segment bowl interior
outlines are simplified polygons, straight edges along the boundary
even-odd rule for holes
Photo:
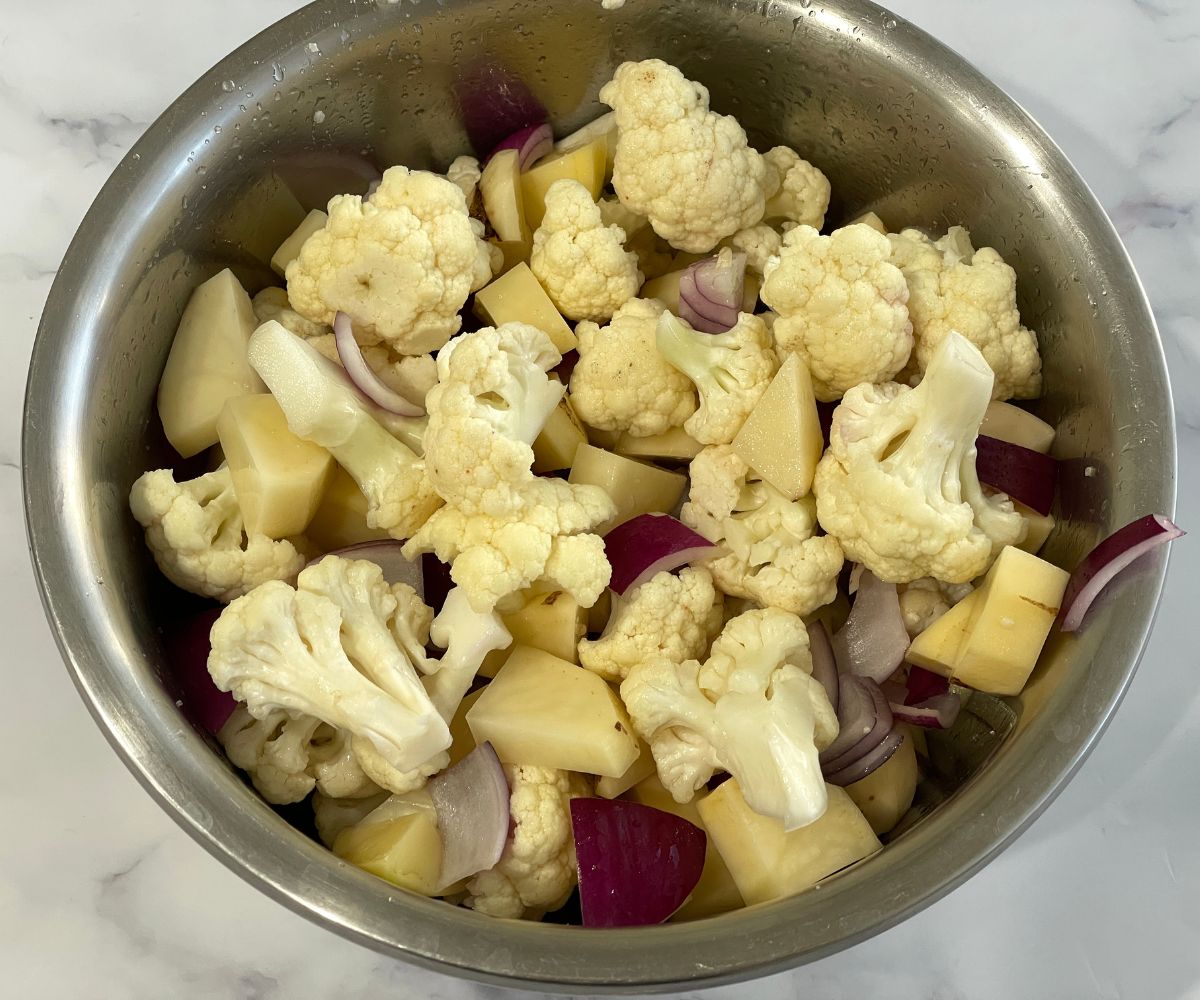
[[[405,895],[339,862],[286,824],[250,792],[176,709],[161,636],[186,605],[157,575],[125,505],[130,484],[143,470],[172,463],[154,413],[155,390],[174,328],[191,288],[230,265],[251,291],[276,282],[267,261],[304,211],[355,182],[354,157],[442,170],[468,145],[454,96],[455,84],[496,65],[525,79],[563,132],[600,113],[596,92],[620,61],[659,55],[710,87],[714,108],[737,116],[760,149],[786,142],[822,168],[833,181],[832,225],[872,208],[892,227],[967,224],[979,245],[995,246],[1018,272],[1022,317],[1040,337],[1047,393],[1033,408],[1060,429],[1054,452],[1063,460],[1060,523],[1043,554],[1070,568],[1101,534],[1148,511],[1173,511],[1173,433],[1166,376],[1154,324],[1135,276],[1110,225],[1063,155],[1013,103],[960,59],[902,20],[867,2],[633,2],[613,13],[590,1],[450,0],[396,4],[330,0],[311,5],[254,39],[208,73],[163,115],[116,172],[87,217],[59,273],[38,335],[29,382],[25,434],[27,505],[31,542],[48,612],[85,701],[135,774],[206,848],[279,899],[350,936],[395,954],[484,980],[609,989],[730,980],[815,958],[895,923],[966,878],[1023,828],[1077,767],[1126,687],[1151,622],[1166,563],[1161,554],[1093,615],[1081,636],[1053,639],[1018,709],[1017,732],[971,781],[877,857],[827,882],[821,891],[691,925],[599,933],[502,922]]]

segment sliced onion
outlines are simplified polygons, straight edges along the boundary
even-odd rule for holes
[[[746,254],[725,249],[717,255],[697,262],[686,269],[679,279],[679,316],[697,331],[714,334],[726,332],[737,324],[745,278]]]
[[[980,482],[1008,495],[1043,515],[1049,514],[1052,508],[1057,486],[1058,462],[1046,454],[981,434],[976,441],[976,470]]]
[[[850,596],[857,593],[865,567],[860,563],[854,563],[851,568],[848,579],[847,592]]]
[[[950,689],[950,682],[948,678],[920,666],[912,665],[909,669],[904,692],[901,700],[904,705],[916,705],[927,701],[932,698],[942,696],[948,693]]]
[[[962,701],[957,693],[947,692],[914,705],[900,704],[893,701],[889,703],[893,718],[898,721],[926,728],[947,729],[952,726],[962,706]]]
[[[169,672],[177,679],[182,712],[191,720],[215,736],[230,717],[237,703],[233,695],[218,689],[208,670],[207,662],[210,650],[210,631],[221,613],[222,608],[214,608],[201,612],[189,620],[169,638],[167,645],[172,661]]]
[[[841,770],[871,751],[884,740],[893,727],[893,720],[887,699],[877,684],[869,679],[842,672],[839,676],[839,732],[833,743],[818,755],[822,770],[826,775]]]
[[[367,363],[353,333],[351,321],[348,315],[337,311],[333,326],[336,346],[339,358],[348,376],[358,389],[373,402],[388,412],[403,416],[419,416],[425,413],[424,407],[411,402],[385,384]]]
[[[1102,541],[1087,555],[1071,576],[1063,598],[1060,625],[1062,632],[1073,632],[1079,628],[1092,602],[1115,576],[1144,554],[1161,545],[1183,536],[1185,532],[1163,515],[1146,515],[1122,527]]]
[[[835,658],[829,636],[824,624],[818,620],[807,625],[812,663],[812,676],[820,682],[824,688],[835,713],[837,713],[839,704],[839,684]]]
[[[645,513],[637,516],[612,529],[604,537],[606,554],[612,567],[611,587],[617,594],[622,595],[661,572],[668,572],[695,561],[710,558],[720,553],[721,549],[670,515],[655,513]]]
[[[519,169],[523,172],[553,149],[553,133],[548,123],[526,126],[506,137],[494,148],[488,158],[505,149],[515,149],[518,153]]]
[[[894,728],[886,734],[883,740],[861,757],[839,770],[825,774],[825,779],[828,783],[844,787],[864,779],[889,760],[902,744],[905,737],[902,731]]]
[[[442,841],[443,853],[440,882],[443,889],[466,877],[493,867],[500,858],[508,835],[510,822],[509,787],[499,760],[490,743],[479,745],[456,764],[430,780],[427,787],[436,811],[438,828]]]
[[[900,666],[910,643],[900,607],[895,584],[884,583],[867,570],[861,574],[856,597],[845,625],[833,636],[832,643],[839,669],[882,683]]]
[[[365,560],[380,566],[384,579],[388,584],[405,583],[411,586],[420,594],[423,589],[421,564],[407,559],[402,553],[403,543],[392,540],[380,540],[359,543],[329,552],[310,561],[309,566],[319,563],[327,555],[333,555],[349,560]]]

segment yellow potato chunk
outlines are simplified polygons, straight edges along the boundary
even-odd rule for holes
[[[520,241],[491,240],[492,244],[500,249],[503,258],[503,262],[499,271],[496,276],[502,275],[506,273],[518,264],[523,263],[528,264],[531,254],[531,243]]]
[[[950,678],[953,673],[955,665],[969,629],[974,611],[980,599],[980,590],[974,590],[914,638],[905,656],[906,661]]]
[[[527,264],[522,262],[516,265],[476,293],[474,311],[479,318],[495,326],[510,322],[523,322],[544,331],[561,354],[577,348],[575,334],[557,310]]]
[[[533,231],[540,227],[545,213],[545,196],[550,186],[556,181],[564,178],[577,180],[587,188],[593,199],[598,198],[604,185],[607,169],[607,139],[600,137],[568,152],[553,153],[543,158],[520,176],[526,222]]]
[[[633,787],[627,797],[637,802],[683,818],[706,832],[707,840],[704,865],[700,879],[688,900],[670,919],[676,921],[699,919],[740,908],[744,902],[731,874],[706,827],[698,808],[699,796],[688,803],[678,804],[662,785],[656,774],[652,774]]]
[[[477,742],[490,741],[502,762],[556,768],[616,778],[624,774],[639,756],[639,746],[622,701],[598,675],[530,646],[517,646],[465,718]]]
[[[363,542],[389,539],[390,535],[386,531],[369,527],[367,523],[367,501],[357,484],[344,469],[335,464],[324,492],[305,533],[319,551],[327,552]]]
[[[639,741],[640,754],[631,766],[619,777],[600,777],[596,783],[596,793],[601,797],[612,799],[621,795],[654,773],[656,768],[649,746],[643,742]]]
[[[507,242],[530,244],[532,239],[530,229],[525,216],[518,151],[514,149],[505,149],[493,155],[482,170],[480,188],[485,214],[500,240]]]
[[[587,442],[586,434],[568,399],[564,397],[552,413],[533,444],[534,460],[532,468],[535,473],[551,472],[570,468],[574,460],[576,449]]]
[[[617,511],[614,519],[594,529],[601,535],[618,525],[642,513],[670,513],[678,503],[687,484],[687,476],[585,444],[578,449],[567,481],[573,484],[598,486],[605,490],[616,505]]]
[[[403,796],[392,796],[359,823],[341,832],[334,842],[333,852],[339,857],[397,886],[425,896],[438,895],[442,857],[442,844],[436,821],[436,813],[427,792],[423,790]]]
[[[888,231],[885,224],[877,214],[871,210],[860,215],[846,225],[852,225],[859,224],[866,225],[883,235],[887,235]]]
[[[158,411],[168,441],[183,458],[197,454],[218,442],[217,422],[224,405],[232,397],[263,392],[265,387],[247,360],[247,342],[257,326],[250,298],[232,272],[227,268],[196,288],[184,309],[158,389]]]
[[[1055,525],[1055,519],[1050,515],[1044,515],[1014,500],[1014,507],[1025,521],[1027,530],[1024,538],[1017,547],[1029,553],[1036,554],[1041,549]]]
[[[680,462],[690,462],[704,447],[679,426],[660,434],[644,437],[636,437],[626,432],[621,433],[612,450],[622,456],[651,460],[662,460]]]
[[[1056,434],[1055,428],[1039,418],[1015,405],[1001,401],[994,401],[988,406],[980,428],[980,434],[1030,449],[1045,454],[1049,452]]]
[[[452,742],[448,751],[451,766],[469,754],[477,745],[466,719],[466,714],[478,700],[483,690],[482,688],[464,697],[449,724]]]
[[[298,257],[302,246],[312,234],[324,228],[328,220],[327,214],[323,211],[313,209],[304,219],[292,234],[281,244],[272,257],[270,263],[272,269],[281,276],[285,275],[287,266]]]
[[[300,534],[305,530],[318,508],[332,470],[333,460],[328,451],[295,435],[289,430],[285,415],[273,396],[268,393],[231,398],[226,404],[218,421],[218,433],[247,532],[277,539]]]
[[[821,818],[809,825],[787,833],[779,820],[759,815],[747,806],[736,780],[730,778],[698,803],[699,814],[747,905],[800,893],[828,876],[876,852],[882,847],[870,824],[843,788],[827,784],[828,806]]]
[[[794,353],[786,359],[733,441],[733,451],[764,480],[794,501],[809,492],[824,445],[811,379],[807,365]]]
[[[846,792],[866,818],[875,834],[881,835],[893,829],[911,806],[919,779],[914,739],[906,734],[898,749],[886,762],[866,777],[845,787]]]

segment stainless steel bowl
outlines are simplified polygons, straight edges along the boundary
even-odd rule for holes
[[[380,162],[441,168],[466,147],[451,86],[472,64],[495,59],[525,77],[564,129],[597,114],[596,90],[622,59],[662,56],[710,86],[715,108],[737,115],[760,147],[787,141],[819,164],[834,182],[833,223],[871,207],[891,223],[938,227],[965,221],[982,243],[996,246],[1018,272],[1023,317],[1040,334],[1047,390],[1036,409],[1060,428],[1056,451],[1064,460],[1061,523],[1046,553],[1070,567],[1100,534],[1145,512],[1172,513],[1175,485],[1174,434],[1165,365],[1150,309],[1113,227],[1062,153],[1015,103],[961,59],[917,29],[864,0],[712,0],[660,3],[638,0],[611,14],[593,0],[442,0],[399,4],[322,0],[265,31],[208,72],[151,127],[99,195],[70,247],[49,298],[32,359],[25,416],[24,469],[29,537],[46,610],[76,684],[102,730],[139,780],[198,842],[235,871],[293,909],[384,953],[475,979],[542,988],[654,990],[743,979],[815,959],[893,925],[953,888],[989,861],[1040,812],[1074,772],[1109,720],[1133,673],[1153,617],[1166,566],[1161,553],[1094,615],[1079,638],[1055,638],[1020,703],[1017,731],[978,775],[880,855],[806,895],[697,923],[632,931],[588,931],[504,922],[403,894],[339,861],[287,825],[252,793],[175,708],[160,629],[174,606],[125,507],[131,481],[167,456],[154,415],[154,392],[175,324],[191,287],[227,264],[254,288],[271,279],[264,263],[290,222],[281,178],[308,169],[307,198],[333,193],[309,150],[367,152]]]

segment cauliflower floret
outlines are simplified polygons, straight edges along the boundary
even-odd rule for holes
[[[800,618],[775,608],[746,612],[727,623],[703,666],[694,659],[680,662],[663,657],[647,659],[634,666],[620,688],[636,732],[650,745],[660,780],[677,802],[688,802],[719,768],[736,777],[748,804],[758,813],[780,819],[787,831],[807,825],[823,815],[828,797],[817,754],[837,736],[838,721],[822,685],[813,676],[807,629]]]
[[[754,479],[748,466],[727,445],[704,448],[690,464],[691,487],[689,501],[683,505],[680,519],[712,542],[724,546],[730,553],[705,563],[718,587],[726,594],[805,616],[833,600],[837,592],[837,579],[844,561],[841,547],[835,538],[815,534],[817,523],[815,502],[811,496],[792,501],[769,484]]]
[[[478,189],[482,176],[481,168],[478,159],[468,155],[461,155],[451,162],[446,174],[447,180],[459,187],[463,195],[469,211],[475,202]]]
[[[973,590],[971,584],[947,584],[928,577],[897,586],[899,604],[906,630],[910,636],[914,637],[926,629]]]
[[[635,588],[618,601],[600,638],[596,640],[583,639],[578,646],[580,664],[610,681],[620,682],[635,664],[661,655],[675,661],[705,656],[712,633],[718,630],[723,617],[721,595],[715,590],[711,574],[704,567],[686,567],[678,575],[662,572]]]
[[[830,182],[821,171],[788,147],[778,146],[762,155],[766,167],[764,183],[767,197],[762,217],[764,221],[779,220],[821,229],[829,203],[831,191]]]
[[[579,359],[570,378],[571,403],[575,412],[584,423],[599,430],[626,431],[637,437],[656,435],[681,426],[696,411],[697,403],[691,380],[664,359],[656,347],[656,325],[666,308],[658,300],[632,299],[619,308],[606,328],[584,320],[576,327]]]
[[[328,324],[311,321],[292,309],[286,289],[268,285],[252,298],[252,305],[255,317],[259,325],[272,320],[278,322],[291,332],[300,337],[311,342],[328,337],[332,346],[333,330]],[[378,343],[378,338],[368,336],[356,330],[356,337],[364,347],[369,340],[372,345]],[[337,360],[335,347],[332,360]]]
[[[534,233],[530,267],[559,311],[571,320],[607,321],[623,303],[635,296],[643,280],[636,254],[624,250],[625,231],[618,226],[603,224],[600,210],[585,187],[575,179],[561,179],[550,185],[545,198],[546,212],[542,224]]]
[[[849,388],[864,382],[878,383],[892,380],[907,364],[914,341],[906,304],[910,295],[902,272],[888,260],[892,252],[887,238],[864,224],[847,226],[826,237],[804,224],[792,229],[784,239],[781,253],[767,265],[761,298],[778,315],[772,330],[781,353],[797,353],[807,362],[818,400],[829,401],[841,398]]]
[[[571,826],[570,800],[590,795],[587,779],[555,768],[507,765],[503,766],[510,787],[510,810],[513,826],[500,859],[493,868],[479,873],[468,881],[465,905],[489,916],[515,919],[525,917],[540,918],[544,913],[560,908],[566,901],[577,881],[575,849]]]
[[[749,147],[744,131],[734,118],[710,112],[708,89],[685,78],[678,69],[658,59],[623,63],[600,92],[599,99],[615,110],[618,132],[612,183],[623,205],[648,218],[655,231],[675,247],[693,253],[706,253],[725,237],[760,221],[763,215],[765,166],[762,156]]]
[[[247,536],[228,468],[223,466],[216,471],[178,484],[170,470],[147,471],[132,486],[129,503],[133,516],[144,529],[146,541],[158,567],[170,581],[184,590],[227,603],[266,581],[292,578],[307,561],[290,540],[273,540],[261,533]]]
[[[820,524],[840,542],[847,557],[862,564],[884,582],[903,583],[927,576],[949,583],[966,583],[985,571],[1003,546],[1018,543],[1025,533],[1024,521],[1005,495],[984,496],[975,471],[975,438],[992,393],[993,375],[979,350],[961,335],[951,331],[934,354],[921,384],[914,390],[892,383],[858,386],[848,392],[834,414],[828,449],[818,465],[814,485]]]
[[[622,205],[618,198],[602,198],[597,203],[603,224],[607,226],[618,226],[625,234],[625,249],[636,254],[639,269],[647,280],[657,277],[673,270],[675,254],[671,247],[656,234],[648,219]]]
[[[429,475],[440,496],[466,513],[485,513],[499,518],[514,514],[522,507],[521,490],[533,480],[531,445],[565,391],[563,385],[545,375],[561,358],[545,333],[524,323],[507,323],[498,328],[489,327],[454,339],[438,356],[439,383],[427,396],[429,423],[425,439]]]
[[[766,325],[760,317],[740,312],[737,324],[725,334],[699,334],[668,311],[659,316],[656,332],[656,345],[663,358],[689,378],[695,384],[700,396],[700,407],[683,425],[690,437],[703,444],[724,444],[732,441],[770,383],[779,365]]]
[[[305,242],[297,258],[285,270],[291,307],[309,320],[330,325],[337,311],[345,312],[365,336],[381,338],[402,354],[420,354],[440,348],[461,327],[459,313],[468,295],[491,279],[491,248],[482,238],[482,226],[473,225],[460,187],[439,175],[398,166],[388,169],[369,203],[354,195],[338,195],[330,201],[328,222]]]
[[[762,276],[771,258],[779,255],[781,251],[782,239],[779,233],[769,225],[758,224],[739,231],[721,244],[746,254],[746,268]]]
[[[890,237],[893,261],[905,275],[910,295],[908,305],[916,342],[914,356],[917,370],[924,373],[939,345],[951,331],[957,331],[979,348],[995,375],[993,399],[1035,398],[1041,393],[1041,363],[1035,333],[1022,325],[1016,301],[1016,273],[993,248],[973,249],[967,230],[953,226],[945,236],[935,242],[918,230],[909,229]]]
[[[543,580],[568,593],[584,607],[592,606],[607,586],[612,572],[600,537],[585,533],[615,516],[615,504],[600,487],[572,485],[555,478],[535,478],[522,490],[523,512],[507,517],[468,513],[450,504],[438,511],[403,548],[406,558],[433,551],[442,562],[452,563],[451,577],[464,590],[475,612],[488,613],[506,596]]]

